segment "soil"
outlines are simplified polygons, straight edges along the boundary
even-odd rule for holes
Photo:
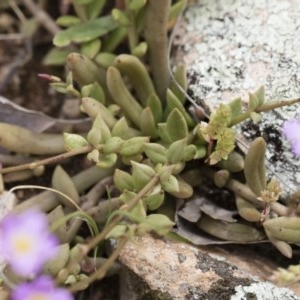
[[[53,73],[54,70],[52,70],[41,64],[41,59],[45,53],[46,48],[50,49],[51,44],[45,45],[34,45],[31,54],[26,47],[26,42],[17,40],[8,40],[1,42],[0,51],[1,56],[0,63],[0,91],[1,95],[17,104],[29,109],[38,111],[54,117],[58,116],[63,103],[63,96],[59,94],[49,87],[49,83],[38,77],[38,73]]]

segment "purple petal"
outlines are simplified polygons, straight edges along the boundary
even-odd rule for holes
[[[38,273],[41,269],[46,261],[53,258],[56,255],[58,242],[57,238],[49,232],[46,214],[36,211],[29,210],[17,215],[9,215],[5,217],[1,225],[1,249],[2,255],[12,267],[13,271],[22,276],[29,276]]]
[[[21,229],[27,230],[31,232],[32,233],[38,233],[43,232],[48,230],[48,224],[47,217],[42,213],[35,210],[29,210],[17,215],[13,214],[10,214],[5,217],[1,224],[1,229],[2,227],[3,234],[7,234],[9,235],[13,233],[14,231],[18,231]]]
[[[61,288],[55,287],[53,280],[47,276],[41,276],[34,281],[27,283],[23,283],[16,287],[16,288],[12,293],[12,300],[27,300],[36,299],[57,300],[72,300],[73,298],[72,294],[68,290]]]
[[[300,119],[293,119],[295,120],[291,120],[284,122],[282,129],[284,136],[288,139],[292,146],[292,151],[296,156],[300,157]]]
[[[298,143],[293,143],[292,146],[292,150],[295,155],[299,157],[300,157],[300,142]]]
[[[286,138],[292,142],[300,142],[300,120],[295,119],[293,120],[285,121],[282,129],[284,134]]]

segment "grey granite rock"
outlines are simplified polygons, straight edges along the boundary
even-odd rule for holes
[[[293,300],[300,299],[295,293],[299,294],[299,288],[294,292],[286,288],[279,288],[266,280],[277,266],[271,261],[244,247],[235,246],[231,248],[213,247],[196,247],[191,245],[158,238],[148,235],[127,244],[121,253],[119,260],[123,265],[127,280],[125,288],[121,289],[121,294],[127,292],[129,286],[131,291],[131,297],[120,298],[124,300],[203,300],[226,299],[239,300],[246,299],[269,300]]]
[[[176,47],[174,58],[174,64],[181,62],[186,64],[189,76],[189,87],[195,100],[207,106],[212,110],[222,102],[226,102],[240,96],[247,102],[248,98],[247,93],[252,92],[262,85],[266,86],[266,94],[268,101],[300,98],[300,51],[299,29],[300,25],[300,7],[297,0],[230,0],[226,1],[212,0],[198,0],[187,8],[180,25],[176,30],[173,43]],[[247,142],[257,136],[263,136],[268,144],[267,158],[270,177],[277,176],[286,192],[291,193],[298,188],[300,181],[300,161],[291,153],[289,142],[282,137],[281,128],[284,121],[289,119],[300,118],[300,104],[285,107],[269,113],[263,114],[263,121],[256,125],[249,122],[240,127],[241,142]]]

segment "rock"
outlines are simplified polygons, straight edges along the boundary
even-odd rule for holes
[[[180,243],[147,235],[127,244],[120,254],[119,261],[123,264],[127,279],[126,287],[135,292],[135,296],[125,298],[121,300],[181,300],[185,299],[214,300],[230,299],[234,300],[249,299],[250,293],[256,300],[293,300],[300,299],[296,294],[300,295],[300,289],[293,291],[286,288],[279,288],[266,280],[276,267],[271,261],[258,255],[245,247],[235,246],[231,248],[211,247],[196,247],[188,244]]]
[[[174,36],[179,37],[172,43],[177,46],[174,61],[186,64],[189,78],[189,88],[195,100],[212,110],[222,102],[227,102],[241,95],[245,101],[245,107],[248,100],[248,92],[253,92],[261,86],[265,85],[267,101],[292,99],[299,98],[300,94],[299,74],[300,64],[299,46],[300,7],[297,0],[281,0],[277,1],[259,0],[230,0],[226,1],[210,0],[198,0],[193,4],[187,7],[180,27],[176,28]],[[299,172],[300,162],[290,151],[290,145],[281,135],[281,128],[284,121],[289,119],[300,118],[300,103],[262,114],[262,121],[258,124],[249,121],[239,128],[242,139],[239,143],[251,141],[255,136],[263,136],[268,144],[268,150],[266,155],[268,160],[269,175],[278,177],[286,193],[291,193],[297,190],[300,180]]]

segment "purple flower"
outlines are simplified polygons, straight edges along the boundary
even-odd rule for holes
[[[46,261],[55,257],[57,250],[58,241],[56,237],[49,232],[47,216],[43,213],[35,210],[30,210],[17,214],[9,214],[5,217],[0,225],[0,238],[1,242],[0,253],[9,264],[14,272],[22,276],[31,276],[37,274],[41,269]]]
[[[41,276],[34,281],[27,283],[23,283],[17,286],[15,290],[12,293],[12,300],[31,300],[35,299],[48,300],[72,300],[73,298],[72,294],[68,290],[61,288],[55,287],[53,280],[47,276]]]
[[[284,122],[282,130],[284,135],[291,143],[292,148],[292,152],[297,156],[300,157],[300,119],[292,119],[294,120],[289,120],[285,122]]]

